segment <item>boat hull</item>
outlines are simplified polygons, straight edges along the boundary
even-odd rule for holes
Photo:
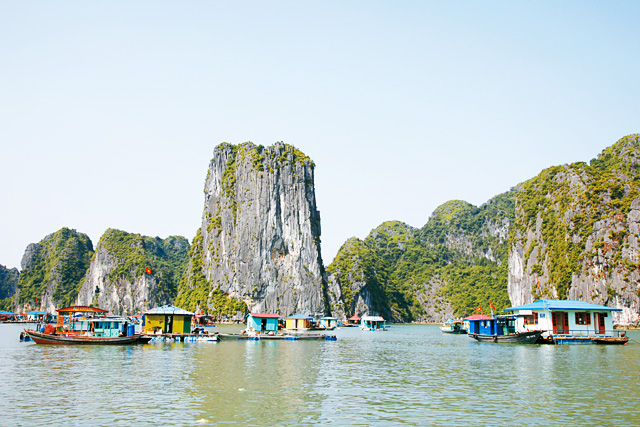
[[[624,345],[628,343],[629,339],[629,338],[625,336],[626,337],[596,337],[592,338],[592,340],[594,344],[608,345]]]
[[[452,329],[440,327],[441,331],[446,334],[467,334],[467,331],[463,329]]]
[[[507,343],[518,343],[531,344],[536,343],[543,331],[528,331],[530,332],[517,333],[506,335],[491,335],[475,334],[471,333],[467,334],[472,338],[482,342]]]
[[[610,345],[622,345],[627,344],[629,340],[628,337],[615,337],[593,336],[577,336],[559,335],[555,335],[551,338],[555,344],[566,344],[570,345],[577,344],[587,344]]]
[[[140,334],[123,337],[94,337],[62,334],[58,335],[48,334],[31,330],[25,330],[25,332],[36,344],[55,345],[120,345],[143,344],[148,343],[152,337]]]

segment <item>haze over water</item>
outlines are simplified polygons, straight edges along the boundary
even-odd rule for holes
[[[354,328],[336,330],[337,342],[247,341],[224,341],[216,343],[168,343],[133,346],[46,346],[18,342],[21,325],[0,325],[0,426],[80,425],[93,426],[214,426],[225,425],[282,426],[318,425],[349,426],[432,425],[436,426],[501,425],[596,425],[637,426],[640,418],[640,331],[630,331],[631,343],[626,346],[549,346],[478,343],[465,336],[443,335],[436,326],[394,325],[388,332],[363,332]],[[212,330],[236,330],[236,326],[221,326]]]

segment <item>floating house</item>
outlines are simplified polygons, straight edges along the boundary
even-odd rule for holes
[[[328,329],[334,329],[337,327],[338,323],[338,319],[334,317],[322,317],[324,318],[320,318],[318,322],[318,326],[321,328]]]
[[[24,314],[27,316],[27,320],[31,322],[39,322],[50,321],[54,316],[46,312],[42,311],[31,311]]]
[[[247,330],[252,330],[262,332],[277,332],[279,328],[279,321],[280,317],[278,314],[264,313],[249,313],[247,316]]]
[[[311,330],[312,326],[313,317],[299,314],[291,316],[285,318],[286,324],[286,329],[291,330]]]
[[[13,312],[7,311],[0,311],[0,321],[13,321],[18,315],[18,314]]]
[[[379,316],[367,316],[362,316],[361,320],[360,329],[364,330],[375,331],[382,330],[386,330],[385,319]]]
[[[538,300],[532,303],[504,309],[504,311],[511,311],[516,315],[515,326],[516,331],[530,331],[537,330],[544,331],[543,338],[557,344],[591,344],[595,343],[608,344],[625,344],[628,340],[624,331],[614,330],[612,312],[623,310],[619,309],[575,300]]]
[[[142,322],[144,333],[153,334],[187,334],[191,333],[191,323],[194,313],[172,306],[166,306],[158,307],[150,310],[144,313]]]
[[[356,326],[360,324],[361,320],[361,319],[359,316],[355,315],[346,320],[346,324]]]

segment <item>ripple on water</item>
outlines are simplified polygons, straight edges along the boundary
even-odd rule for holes
[[[189,425],[239,425],[268,426],[333,425],[375,426],[404,425],[465,426],[480,423],[487,425],[551,425],[637,425],[640,410],[640,348],[637,344],[622,347],[501,345],[474,342],[467,337],[443,335],[435,326],[395,326],[386,332],[363,332],[353,328],[336,331],[338,342],[270,342],[170,343],[123,347],[87,347],[41,346],[17,341],[20,328],[0,324],[0,375],[4,380],[0,393],[0,426],[55,425],[63,424],[96,426]]]

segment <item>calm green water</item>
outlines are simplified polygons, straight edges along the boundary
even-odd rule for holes
[[[436,326],[398,325],[385,332],[363,332],[353,328],[335,331],[338,342],[260,342],[224,341],[216,343],[168,343],[118,347],[46,346],[19,342],[20,325],[0,325],[0,426],[78,425],[95,426],[214,426],[225,425],[282,426],[326,425],[337,426],[381,426],[404,425],[427,426],[510,425],[514,424],[556,426],[593,425],[640,426],[640,332],[630,332],[633,341],[627,346],[548,346],[477,343],[464,336],[443,335]],[[218,327],[221,332],[235,327]]]

